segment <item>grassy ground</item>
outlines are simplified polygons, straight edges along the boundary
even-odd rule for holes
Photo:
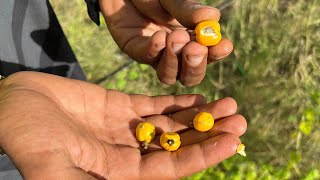
[[[105,87],[119,90],[129,93],[142,93],[150,95],[191,93],[201,93],[211,100],[227,96],[231,96],[237,100],[239,108],[239,113],[244,114],[248,121],[248,132],[241,138],[247,146],[248,157],[242,158],[237,156],[229,159],[221,164],[187,178],[188,179],[302,179],[310,180],[320,178],[320,125],[320,13],[320,0],[293,0],[289,1],[283,0],[237,0],[226,6],[222,12],[223,16],[221,22],[224,36],[233,40],[235,49],[233,54],[225,61],[208,67],[206,77],[203,83],[195,87],[186,88],[178,84],[174,86],[167,86],[159,83],[152,68],[134,63],[100,83]],[[76,54],[90,81],[94,82],[109,73],[131,60],[121,53],[112,40],[104,24],[100,27],[95,26],[88,18],[86,14],[85,3],[81,1],[69,1],[57,0],[52,3],[64,30]],[[201,2],[212,5],[216,5],[224,1],[205,0]]]

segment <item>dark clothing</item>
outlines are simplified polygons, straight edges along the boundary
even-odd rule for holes
[[[75,79],[86,80],[85,76],[64,34],[53,10],[48,0],[0,0],[0,75],[7,76],[15,72],[28,70],[31,71],[38,71],[58,75]],[[22,178],[14,165],[6,155],[0,156],[0,180],[18,180]],[[98,0],[85,0],[87,4],[89,17],[99,26],[99,7]]]
[[[33,71],[38,71],[62,76],[77,79],[85,80],[85,76],[64,34],[53,10],[48,0],[0,0],[0,75],[7,76],[15,72],[28,70]]]
[[[92,21],[93,21],[98,25],[100,25],[100,21],[99,14],[100,11],[99,0],[85,0],[87,4],[87,6],[88,14]]]

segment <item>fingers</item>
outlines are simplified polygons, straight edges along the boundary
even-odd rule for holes
[[[142,178],[149,179],[156,179],[158,174],[162,174],[164,178],[169,179],[177,179],[181,177],[187,176],[199,171],[203,170],[228,158],[236,153],[237,146],[240,144],[240,139],[236,136],[232,134],[226,133],[227,134],[220,135],[210,139],[197,144],[195,144],[180,148],[180,149],[174,152],[158,151],[142,156],[141,165],[141,169],[140,174]]]
[[[159,0],[132,0],[133,3],[138,10],[147,17],[152,19],[156,22],[162,24],[167,24],[173,26],[181,26],[176,19],[171,16],[162,6]]]
[[[113,38],[121,50],[125,52],[129,56],[140,63],[152,64],[155,60],[160,51],[165,47],[166,37],[166,33],[164,29],[156,24],[152,23],[149,18],[147,18],[137,10],[132,1],[128,0],[123,0],[121,1],[101,1],[100,4],[101,11],[106,21],[109,30]]]
[[[195,25],[200,22],[206,20],[212,19],[213,20],[219,20],[220,16],[220,11],[217,9],[213,7],[205,6],[201,6],[199,2],[196,0],[160,0],[161,3],[163,8],[165,9],[184,26],[190,29],[194,29]]]
[[[140,117],[158,114],[163,114],[172,113],[193,107],[195,107],[206,103],[206,98],[201,95],[189,95],[167,96],[160,96],[152,97],[141,95],[131,95],[130,98],[131,99],[132,107],[136,113]]]
[[[216,46],[209,47],[208,54],[208,63],[211,63],[216,62],[228,56],[233,50],[233,44],[230,40],[226,39],[222,39]]]
[[[156,32],[150,37],[144,36],[139,36],[134,38],[127,42],[127,43],[124,47],[123,51],[127,53],[127,55],[134,59],[139,63],[152,64],[157,60],[157,57],[161,51],[165,48],[166,44],[166,39],[167,35],[166,31],[162,30],[160,30]]]
[[[235,100],[231,98],[227,97],[229,98],[225,98],[203,105],[182,111],[173,114],[169,117],[175,122],[174,131],[180,131],[185,130],[190,128],[190,122],[192,122],[194,117],[200,112],[208,112],[212,114],[215,120],[215,121],[221,118],[225,117],[230,116],[236,113],[237,109],[237,104]]]
[[[170,85],[175,83],[178,77],[180,63],[179,60],[184,46],[190,41],[190,37],[188,33],[184,30],[175,30],[169,34],[167,38],[166,47],[166,48],[163,53],[156,68],[158,79],[162,82]]]
[[[151,36],[156,31],[146,32],[142,32],[142,28],[143,29],[147,30],[146,26],[150,23],[142,14],[137,11],[135,7],[130,0],[123,0],[119,1],[100,1],[100,6],[101,12],[105,19],[109,30],[113,38],[122,51],[129,40],[142,35],[147,36]]]
[[[190,122],[192,122],[197,113],[205,111],[205,112],[209,112],[212,114],[216,122],[218,118],[219,119],[229,116],[233,115],[236,111],[237,109],[237,105],[235,101],[231,98],[224,98],[207,104],[203,104],[197,107],[180,111],[173,114],[169,116],[150,116],[145,120],[151,123],[157,128],[158,132],[158,133],[167,132],[175,132],[182,131],[188,129],[190,129]]]
[[[246,121],[244,117],[238,114],[237,115],[233,115],[222,119],[216,122],[211,130],[210,130],[206,132],[200,132],[194,129],[191,130],[181,134],[181,146],[186,146],[197,143],[201,143],[201,142],[209,139],[222,134],[227,133],[233,134],[239,137],[245,133],[247,126],[247,125]]]
[[[188,87],[191,86],[195,85],[200,84],[203,79],[205,76],[207,62],[208,48],[201,45],[195,42],[190,42],[184,47],[182,55],[182,66],[180,76],[180,81],[183,85]]]
[[[194,129],[184,132],[180,134],[181,140],[181,147],[182,147],[201,142],[222,134],[227,133],[233,134],[239,137],[245,133],[247,126],[247,125],[246,121],[244,117],[238,114],[221,119],[215,123],[212,129],[206,132],[200,132]],[[160,144],[160,135],[164,132],[171,132],[169,128],[165,130],[159,128],[158,124],[160,124],[162,120],[167,121],[163,118],[159,118],[159,117],[153,120],[157,120],[152,123],[155,125],[158,136],[154,139],[150,145],[150,146],[147,151],[143,151],[144,154],[156,151],[162,150],[162,148]],[[168,127],[163,127],[166,128]]]

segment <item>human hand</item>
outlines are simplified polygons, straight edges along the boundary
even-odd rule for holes
[[[0,83],[0,146],[11,158],[25,179],[155,179],[175,179],[186,176],[209,167],[235,154],[237,146],[240,142],[239,138],[246,130],[246,121],[242,116],[235,114],[237,107],[233,99],[227,98],[206,104],[205,99],[199,95],[162,96],[152,97],[141,95],[129,95],[113,90],[106,90],[99,86],[81,81],[73,80],[47,74],[32,72],[21,72],[10,76]],[[142,121],[148,121],[155,125],[158,133],[149,150],[144,152],[135,136],[135,127]],[[213,129],[206,133],[201,133],[189,127],[189,123],[198,111],[209,111],[217,120]],[[169,131],[179,132],[181,137],[182,145],[176,152],[170,152],[162,150],[159,145],[158,139],[162,132]]]
[[[178,79],[184,86],[192,86],[200,83],[203,79],[205,75],[207,63],[215,62],[224,58],[232,52],[233,48],[233,44],[228,39],[222,39],[220,43],[214,46],[208,48],[190,40],[190,36],[186,29],[194,29],[195,25],[200,22],[206,20],[219,20],[220,16],[220,11],[216,8],[205,6],[201,6],[198,1],[194,0],[100,0],[100,9],[105,18],[109,31],[120,48],[123,51],[136,61],[140,63],[148,64],[154,67],[160,81],[166,84],[174,84]]]

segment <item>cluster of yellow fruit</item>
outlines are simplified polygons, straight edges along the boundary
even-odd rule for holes
[[[137,126],[136,131],[136,136],[139,141],[142,142],[142,147],[143,145],[144,149],[148,149],[149,145],[150,142],[154,139],[156,132],[155,133],[155,128],[151,123],[147,122],[142,122]],[[174,151],[178,149],[180,147],[181,143],[179,134],[178,134],[174,132],[164,132],[160,137],[160,143],[162,147],[168,151]]]
[[[136,138],[141,142],[144,149],[148,149],[149,145],[149,144],[154,138],[156,134],[155,128],[151,123],[147,122],[142,122],[137,126],[136,131]],[[190,123],[190,125],[200,132],[204,132],[208,131],[213,128],[214,123],[214,119],[212,115],[210,113],[206,112],[200,112],[194,117],[193,122]],[[180,135],[174,132],[164,132],[160,137],[160,144],[165,150],[170,151],[174,151],[178,149],[181,144]],[[239,144],[238,148],[237,149],[237,153],[238,153],[243,156],[246,156],[245,152],[245,148],[244,144]]]
[[[151,123],[147,122],[142,122],[137,126],[136,131],[136,135],[137,139],[141,142],[144,149],[148,149],[149,145],[149,144],[154,138],[156,134],[155,128]],[[204,132],[210,130],[213,126],[214,125],[214,121],[213,117],[210,113],[204,112],[200,112],[202,113],[197,114],[193,120],[193,121],[191,126],[195,128],[197,130],[201,132]],[[164,132],[160,137],[160,144],[165,150],[169,151],[173,151],[177,150],[180,146],[181,142],[179,134],[178,134],[174,132]]]
[[[195,28],[194,32],[196,36],[196,41],[200,44],[204,46],[214,46],[218,44],[221,41],[222,37],[220,30],[220,25],[218,21],[212,20],[207,20],[197,24]],[[193,124],[194,128],[198,130],[199,131],[203,132],[207,131],[211,129],[214,123],[214,121],[212,115],[208,113],[199,113],[195,118]],[[237,148],[237,153],[241,155],[242,156],[246,156],[245,149],[245,145],[243,144],[239,144]]]
[[[213,46],[219,43],[222,38],[220,31],[220,25],[218,21],[210,20],[209,20],[198,23],[194,31],[196,35],[196,41],[204,46]],[[142,122],[137,126],[136,131],[136,135],[137,139],[141,142],[144,149],[148,149],[149,144],[154,138],[156,133],[155,128],[151,123],[147,122]],[[214,120],[211,114],[206,112],[202,112],[197,114],[191,124],[192,127],[201,132],[209,131],[214,125]],[[166,132],[161,135],[160,139],[160,143],[162,147],[168,151],[175,151],[180,147],[181,143],[179,134],[172,132]]]

